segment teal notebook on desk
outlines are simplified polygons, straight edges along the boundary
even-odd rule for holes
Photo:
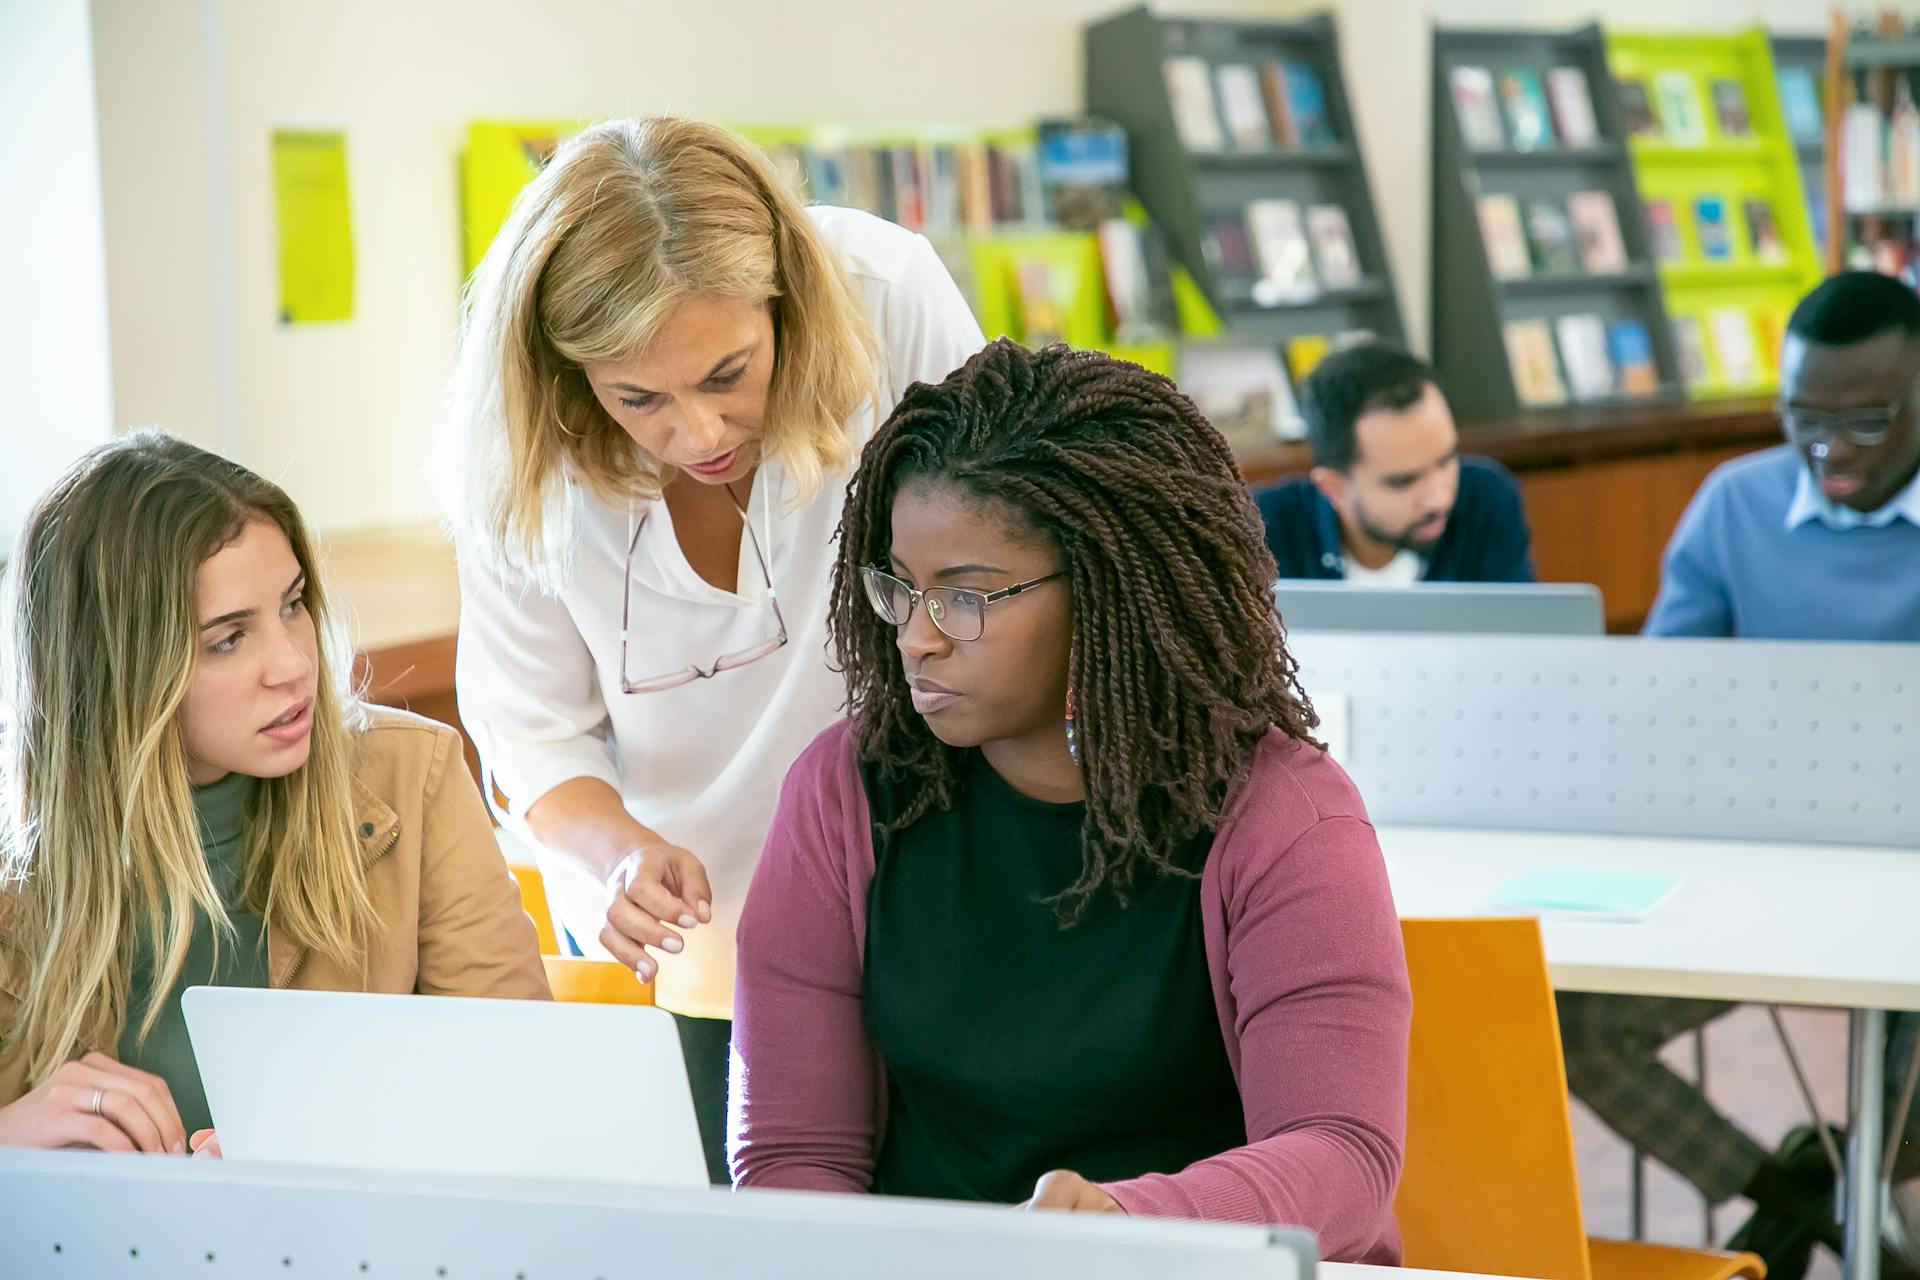
[[[1679,884],[1677,876],[1593,868],[1537,868],[1524,872],[1496,891],[1488,906],[1488,914],[1522,914],[1594,921],[1633,922],[1644,920]]]

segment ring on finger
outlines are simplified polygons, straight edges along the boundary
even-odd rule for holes
[[[95,1116],[101,1116],[105,1090],[97,1088],[93,1093],[89,1107],[90,1113]]]

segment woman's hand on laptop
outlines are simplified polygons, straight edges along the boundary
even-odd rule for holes
[[[1045,1210],[1123,1214],[1125,1211],[1113,1197],[1097,1184],[1072,1171],[1056,1170],[1043,1175],[1038,1181],[1032,1197],[1019,1207],[1028,1210]]]
[[[216,1130],[209,1128],[196,1131],[189,1139],[190,1152],[193,1156],[217,1159],[223,1158]]]
[[[653,979],[657,964],[646,948],[656,948],[669,954],[679,953],[685,944],[675,929],[688,930],[711,921],[711,889],[702,863],[687,850],[662,842],[640,845],[627,852],[608,877],[609,906],[599,941],[616,960],[633,969],[642,982]]]
[[[187,1148],[185,1129],[166,1083],[159,1077],[125,1065],[97,1051],[57,1068],[43,1083],[0,1110],[0,1146],[45,1148],[90,1147],[105,1151],[186,1154]]]

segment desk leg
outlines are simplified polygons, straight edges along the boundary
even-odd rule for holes
[[[1851,1012],[1849,1057],[1852,1121],[1849,1131],[1844,1203],[1845,1276],[1850,1280],[1878,1280],[1881,1225],[1879,1175],[1884,1114],[1883,1084],[1886,1014],[1879,1010],[1855,1010]]]

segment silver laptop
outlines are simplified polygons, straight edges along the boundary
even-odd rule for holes
[[[531,1178],[564,1178],[692,1188],[707,1186],[708,1178],[678,1035],[670,1013],[643,1006],[194,986],[183,994],[182,1007],[223,1153],[228,1160]]]
[[[1604,614],[1600,589],[1590,584],[1512,584],[1428,583],[1391,587],[1359,586],[1340,581],[1280,579],[1273,591],[1283,624],[1290,631],[1491,633],[1550,635],[1599,635],[1604,633]]]

